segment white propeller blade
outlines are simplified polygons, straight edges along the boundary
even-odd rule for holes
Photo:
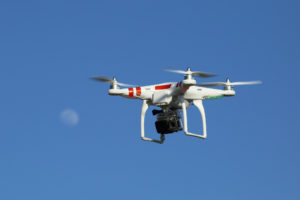
[[[164,71],[173,72],[174,73],[187,74],[187,72],[182,70],[178,70],[166,68],[165,70],[164,68]]]
[[[196,85],[203,86],[223,86],[227,84],[224,82],[211,82],[209,83],[204,83],[198,84]]]
[[[247,85],[260,84],[263,82],[259,81],[249,81],[247,82],[218,82],[202,83],[197,85],[202,86],[230,86],[243,85]]]
[[[169,68],[165,68],[167,69],[163,69],[166,71],[176,73],[182,74],[195,76],[200,77],[208,77],[217,76],[214,74],[203,72],[195,71],[191,71],[189,67],[187,70],[188,71],[178,70],[173,69]]]
[[[133,85],[127,84],[118,82],[116,79],[112,79],[105,77],[101,76],[97,76],[95,77],[91,77],[90,79],[97,81],[111,83],[111,84],[115,84],[119,86],[128,87],[136,87]]]
[[[235,82],[231,83],[232,86],[239,85],[251,85],[258,84],[262,84],[262,82],[260,81],[250,81],[246,82]]]

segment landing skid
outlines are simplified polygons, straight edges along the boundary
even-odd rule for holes
[[[194,100],[193,102],[194,104],[198,109],[201,115],[202,119],[203,133],[201,134],[190,133],[188,130],[187,114],[186,110],[186,106],[184,101],[182,102],[182,106],[184,125],[184,132],[186,135],[200,138],[204,139],[207,137],[206,126],[206,120],[204,108],[202,102],[202,100]],[[163,144],[165,140],[165,138],[164,134],[161,134],[160,140],[149,138],[145,136],[145,126],[144,128],[145,122],[145,116],[147,111],[149,107],[147,100],[143,100],[141,115],[141,136],[142,140],[147,141]]]

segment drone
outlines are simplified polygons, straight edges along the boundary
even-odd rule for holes
[[[169,134],[183,130],[186,135],[204,139],[207,138],[206,120],[205,111],[203,105],[203,100],[218,99],[224,97],[230,97],[235,96],[235,92],[232,86],[244,85],[261,84],[261,81],[231,82],[228,77],[225,82],[219,82],[197,83],[194,77],[206,78],[215,76],[215,74],[207,73],[206,72],[192,71],[189,66],[186,71],[167,68],[165,71],[182,74],[184,75],[184,80],[177,82],[170,82],[152,85],[142,86],[135,86],[118,82],[115,77],[112,79],[101,76],[91,77],[91,79],[102,82],[110,83],[110,87],[108,94],[112,96],[121,96],[127,98],[142,100],[141,119],[141,140],[163,144],[165,140],[165,134]],[[202,134],[198,134],[189,132],[188,127],[187,111],[185,110],[191,105],[195,105],[201,114],[202,122]],[[149,106],[155,106],[160,108],[159,110],[155,109],[152,110],[152,114],[156,116],[155,128],[160,135],[160,139],[153,139],[145,136],[145,116]],[[223,90],[208,87],[223,86]],[[183,125],[181,116],[180,111],[182,111],[183,119]]]

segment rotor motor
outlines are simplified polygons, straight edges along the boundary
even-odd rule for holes
[[[233,86],[232,86],[230,81],[229,78],[227,78],[224,86],[224,90],[233,90]]]

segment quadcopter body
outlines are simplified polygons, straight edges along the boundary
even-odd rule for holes
[[[205,111],[202,102],[203,100],[234,96],[235,92],[232,86],[239,85],[257,84],[261,81],[239,82],[232,82],[227,78],[226,82],[220,82],[202,83],[198,84],[194,78],[195,76],[204,78],[213,76],[215,75],[203,72],[193,72],[189,67],[186,71],[167,69],[167,71],[184,74],[184,80],[177,82],[170,82],[152,85],[138,87],[134,87],[130,85],[118,82],[116,78],[110,79],[103,77],[91,77],[95,80],[110,83],[110,88],[107,94],[114,96],[120,96],[133,99],[139,99],[143,101],[141,115],[141,138],[146,141],[156,142],[162,144],[165,139],[165,134],[168,134],[183,130],[186,135],[192,136],[204,139],[207,137]],[[200,112],[202,120],[202,128],[203,130],[201,134],[190,133],[188,130],[187,114],[186,109],[191,105],[195,105]],[[144,124],[146,112],[150,106],[158,106],[161,110],[152,109],[152,114],[158,116],[155,124],[157,132],[161,135],[160,140],[150,138],[145,136]],[[219,89],[207,88],[213,86],[224,86],[223,90]],[[180,111],[182,111],[183,117],[183,125],[181,118]],[[120,88],[121,85],[127,88]]]

